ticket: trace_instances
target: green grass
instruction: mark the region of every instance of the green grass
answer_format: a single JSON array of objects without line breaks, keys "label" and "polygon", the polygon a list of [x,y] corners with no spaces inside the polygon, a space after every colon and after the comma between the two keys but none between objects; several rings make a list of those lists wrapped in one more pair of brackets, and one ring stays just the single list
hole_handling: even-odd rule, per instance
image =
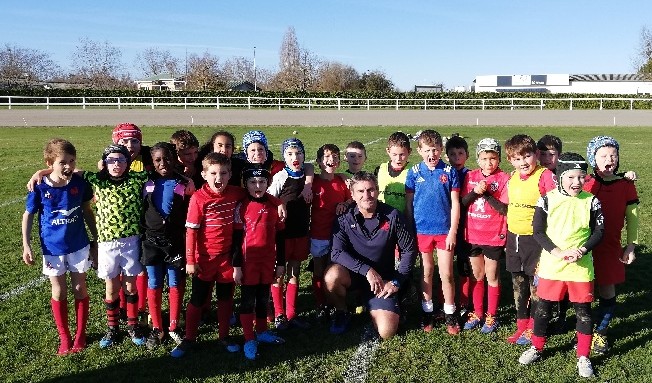
[{"label": "green grass", "polygon": [[[104,285],[92,271],[88,277],[91,300],[91,318],[89,322],[89,348],[80,354],[61,358],[56,356],[57,338],[49,307],[50,288],[48,281],[0,302],[0,381],[116,381],[173,381],[184,382],[207,381],[297,382],[312,381],[339,382],[357,347],[366,317],[356,316],[351,331],[342,336],[331,336],[325,326],[316,326],[310,331],[291,330],[285,334],[286,345],[261,347],[260,358],[254,363],[246,362],[241,354],[227,354],[217,343],[215,325],[202,327],[197,350],[182,360],[174,360],[169,356],[170,342],[155,352],[133,347],[127,339],[108,350],[99,350],[98,342],[105,329],[105,317],[102,301]],[[523,367],[516,362],[523,348],[506,344],[504,340],[513,330],[514,312],[510,282],[503,271],[503,288],[499,318],[502,326],[497,334],[485,337],[478,332],[464,332],[458,337],[446,336],[443,326],[428,335],[418,329],[417,307],[412,309],[407,325],[394,339],[382,343],[376,353],[369,371],[368,382],[440,381],[455,382],[518,382],[543,381],[556,382],[577,380],[571,332],[550,338],[544,359],[535,365]],[[457,131],[467,138],[472,153],[476,143],[483,137],[492,136],[503,142],[512,135],[525,132],[537,138],[550,132],[564,138],[564,150],[585,153],[585,145],[592,136],[608,133],[616,137],[621,145],[621,169],[637,171],[641,214],[639,258],[628,270],[627,283],[619,287],[618,312],[610,333],[613,349],[608,355],[592,358],[599,381],[647,382],[652,374],[652,309],[650,305],[652,259],[648,247],[652,226],[647,202],[651,191],[652,163],[648,145],[652,140],[652,127],[623,128],[561,127],[443,127],[437,129],[445,136]],[[40,277],[40,265],[29,268],[21,260],[20,218],[24,209],[25,183],[32,173],[43,166],[42,149],[48,138],[57,137],[69,138],[77,147],[79,166],[92,170],[110,137],[111,127],[2,129],[0,137],[0,204],[7,219],[0,222],[0,295]],[[264,129],[275,157],[279,157],[280,142],[297,130],[306,147],[307,159],[314,158],[317,148],[324,143],[335,143],[343,149],[350,140],[369,142],[367,170],[386,160],[384,148],[386,137],[396,129],[414,133],[419,127],[270,127]],[[144,127],[145,144],[167,140],[176,127]],[[307,272],[303,275],[299,303],[301,310],[310,313],[314,309]],[[218,128],[193,126],[192,130],[203,142]],[[240,138],[248,127],[225,127]],[[476,165],[473,153],[467,164],[473,169]],[[504,170],[512,169],[508,163],[503,162]],[[410,159],[418,162],[416,150]]]}]

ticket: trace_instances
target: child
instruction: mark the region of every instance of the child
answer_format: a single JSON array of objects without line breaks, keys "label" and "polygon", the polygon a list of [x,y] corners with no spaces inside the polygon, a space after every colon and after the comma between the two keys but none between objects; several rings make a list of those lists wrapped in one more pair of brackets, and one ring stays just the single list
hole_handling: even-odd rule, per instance
[{"label": "child", "polygon": [[[233,277],[236,284],[241,286],[240,319],[245,339],[244,354],[247,359],[255,361],[258,347],[258,341],[279,344],[285,341],[281,338],[276,336],[267,329],[267,304],[269,300],[270,285],[276,278],[283,277],[285,260],[284,262],[285,241],[283,233],[284,225],[278,214],[276,206],[268,198],[266,192],[268,185],[270,174],[266,169],[252,167],[243,172],[243,179],[249,196],[237,205],[235,213],[233,270]],[[254,332],[254,320],[257,335]]]},{"label": "child", "polygon": [[203,184],[203,178],[201,178],[201,170],[197,171],[196,163],[198,158],[199,146],[198,140],[192,132],[185,130],[180,130],[173,133],[170,139],[170,142],[175,149],[178,156],[178,162],[182,167],[181,171],[184,176],[192,179],[195,185],[199,185]]},{"label": "child", "polygon": [[[229,180],[229,184],[235,186],[242,186],[242,170],[246,162],[241,158],[237,156],[233,156],[235,145],[235,138],[230,132],[222,130],[214,133],[208,142],[200,147],[195,164],[196,173],[201,175],[202,167],[202,160],[210,152],[225,154],[231,161],[231,179]],[[205,181],[200,175],[195,183],[196,187],[200,187]]]},{"label": "child", "polygon": [[406,134],[402,132],[395,132],[390,135],[387,142],[386,152],[390,159],[390,161],[377,167],[374,173],[378,177],[379,189],[379,195],[378,200],[384,202],[398,210],[401,214],[405,214],[406,208],[406,195],[405,182],[408,172],[408,160],[411,153],[410,141]]},{"label": "child", "polygon": [[539,197],[556,188],[556,183],[553,172],[537,164],[539,153],[534,139],[527,135],[520,134],[514,136],[506,141],[505,148],[509,160],[515,169],[512,174],[508,183],[508,197],[507,224],[508,230],[506,244],[506,268],[512,275],[516,311],[517,329],[506,341],[522,345],[529,345],[533,326],[532,316],[536,309],[536,287],[534,283],[534,276],[541,252],[541,248],[534,238],[532,228],[532,220],[536,203]]},{"label": "child", "polygon": [[144,189],[144,210],[143,221],[144,231],[141,262],[147,269],[148,285],[147,289],[149,312],[152,319],[152,330],[146,344],[149,350],[159,345],[164,337],[162,315],[162,293],[164,278],[167,273],[170,318],[168,331],[171,338],[178,344],[183,338],[178,324],[185,287],[185,275],[182,270],[185,264],[184,250],[185,245],[184,226],[188,206],[185,201],[195,188],[186,185],[190,179],[176,175],[177,154],[171,144],[159,142],[150,149],[155,170],[157,175],[147,182]]},{"label": "child", "polygon": [[[466,331],[477,327],[484,321],[481,331],[485,335],[496,331],[499,323],[495,320],[500,297],[500,289],[499,262],[504,253],[507,228],[506,220],[507,206],[507,183],[510,176],[499,168],[501,151],[501,145],[494,138],[483,138],[476,147],[476,156],[479,168],[468,173],[462,193],[462,205],[468,209],[464,230],[466,242],[470,244],[469,258],[473,274],[470,285],[472,293],[474,311],[469,316],[464,326]],[[484,311],[485,275],[488,283],[488,302],[486,316]]]},{"label": "child", "polygon": [[[465,233],[463,229],[465,224],[467,212],[465,207],[461,205],[461,210],[455,249],[453,254],[457,257],[457,268],[459,279],[459,294],[460,316],[465,319],[468,313],[471,267],[469,259],[469,253],[471,248],[465,237]],[[470,170],[464,165],[468,159],[468,144],[465,139],[457,134],[448,139],[445,144],[446,154],[451,165],[457,173],[460,186],[464,185],[466,175]]]},{"label": "child", "polygon": [[[35,213],[39,215],[39,234],[43,257],[42,273],[49,277],[52,288],[51,306],[54,319],[60,339],[57,355],[81,352],[86,346],[86,327],[89,314],[89,300],[86,284],[86,273],[91,264],[89,254],[93,253],[92,260],[97,258],[97,244],[95,240],[89,241],[84,223],[88,226],[93,238],[97,238],[95,219],[90,203],[92,196],[91,188],[81,177],[74,173],[76,158],[76,150],[72,143],[62,139],[52,139],[46,145],[44,151],[45,163],[52,171],[34,190],[28,193],[25,212],[22,221],[23,260],[28,266],[35,263],[30,240]],[[67,283],[66,272],[70,272],[71,285],[75,299],[75,308],[77,329],[73,343],[68,324]]]},{"label": "child", "polygon": [[[280,330],[286,329],[291,325],[301,328],[307,327],[306,323],[296,317],[296,302],[298,295],[300,268],[301,262],[307,259],[310,248],[308,236],[310,220],[310,206],[303,197],[302,190],[306,188],[307,176],[304,171],[304,163],[305,155],[303,143],[298,138],[288,138],[281,144],[281,153],[285,161],[284,168],[276,173],[270,171],[273,176],[268,192],[282,201],[287,207],[287,214],[285,234],[285,250],[286,272],[289,278],[285,295],[285,305],[283,297],[284,277],[278,278],[276,282],[272,284],[271,293],[274,307],[275,327]],[[262,144],[255,141],[245,146],[250,156],[249,161],[261,161],[263,157],[255,157],[260,155]]]},{"label": "child", "polygon": [[591,305],[593,298],[593,284],[594,272],[591,251],[601,240],[604,229],[604,222],[599,201],[594,195],[582,190],[588,166],[580,155],[573,153],[563,153],[558,160],[558,188],[549,192],[537,201],[533,221],[534,237],[543,249],[538,268],[537,306],[534,318],[534,332],[531,339],[532,347],[521,354],[518,362],[527,365],[540,359],[546,340],[546,331],[553,304],[561,300],[567,292],[575,308],[577,319],[576,332],[578,340],[576,354],[578,358],[577,366],[579,375],[586,378],[593,377],[593,369],[589,357],[592,336]]},{"label": "child", "polygon": [[[609,324],[614,315],[616,303],[616,296],[615,285],[623,283],[625,279],[625,266],[630,264],[636,259],[635,246],[638,242],[638,205],[639,201],[635,184],[617,173],[619,165],[619,144],[614,138],[606,136],[593,137],[587,147],[587,156],[594,173],[588,177],[583,189],[593,194],[600,200],[604,214],[605,226],[605,231],[603,239],[595,248],[593,252],[593,258],[595,270],[595,281],[599,303],[597,326],[593,335],[592,351],[601,354],[609,350],[606,336]],[[621,248],[621,233],[624,226],[626,230],[626,248]]]},{"label": "child", "polygon": [[318,309],[318,316],[324,317],[326,312],[326,302],[324,292],[323,280],[324,270],[328,262],[332,243],[333,225],[337,216],[345,211],[348,206],[347,201],[352,197],[344,180],[335,173],[340,164],[340,150],[335,144],[324,144],[317,150],[317,163],[321,170],[320,174],[316,177],[313,183],[313,194],[310,224],[310,253],[313,258],[313,270],[312,285]]},{"label": "child", "polygon": [[452,335],[459,334],[459,326],[455,313],[456,309],[454,300],[455,292],[452,272],[453,254],[457,233],[460,212],[459,193],[460,186],[456,171],[442,161],[441,156],[443,148],[441,134],[432,130],[424,130],[419,136],[417,149],[423,160],[409,169],[405,182],[406,194],[406,214],[408,221],[416,229],[418,246],[422,259],[423,267],[422,290],[422,329],[428,333],[433,327],[433,317],[432,286],[434,267],[433,249],[437,249],[438,265],[444,299],[444,309],[447,332]]},{"label": "child", "polygon": [[345,149],[345,160],[349,166],[345,172],[345,173],[350,176],[362,170],[363,167],[367,159],[366,149],[363,143],[358,141],[353,141],[349,143]]},{"label": "child", "polygon": [[548,169],[554,173],[557,167],[559,156],[562,151],[562,142],[560,138],[556,136],[552,135],[544,135],[537,143],[537,148],[540,154],[539,159],[540,165]]}]

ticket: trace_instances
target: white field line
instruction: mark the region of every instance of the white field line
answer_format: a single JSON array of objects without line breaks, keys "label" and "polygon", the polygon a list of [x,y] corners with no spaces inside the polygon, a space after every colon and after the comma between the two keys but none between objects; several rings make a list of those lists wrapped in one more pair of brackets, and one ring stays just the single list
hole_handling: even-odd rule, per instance
[{"label": "white field line", "polygon": [[363,335],[363,340],[350,360],[349,364],[343,374],[344,383],[362,383],[367,381],[368,371],[375,354],[376,350],[380,347],[381,341],[379,337],[371,340],[365,340]]},{"label": "white field line", "polygon": [[384,137],[380,137],[382,138],[379,138],[364,144],[366,146],[374,144],[384,139],[387,139]]},{"label": "white field line", "polygon": [[8,299],[19,295],[31,288],[38,286],[48,280],[47,276],[42,275],[40,277],[26,283],[26,284],[17,287],[5,293],[0,294],[0,303]]},{"label": "white field line", "polygon": [[22,197],[3,202],[0,204],[0,208],[2,208],[13,204],[18,203],[25,200],[27,198],[25,197]]}]

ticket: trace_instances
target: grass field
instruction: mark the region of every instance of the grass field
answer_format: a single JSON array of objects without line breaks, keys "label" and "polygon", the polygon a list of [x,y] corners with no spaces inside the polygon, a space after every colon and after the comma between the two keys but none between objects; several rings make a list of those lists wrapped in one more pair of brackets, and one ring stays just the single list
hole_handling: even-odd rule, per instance
[{"label": "grass field", "polygon": [[[61,137],[71,140],[77,146],[79,167],[92,169],[110,138],[111,127],[75,128],[0,128],[0,206],[7,220],[0,220],[0,316],[0,382],[157,381],[272,382],[337,382],[349,379],[362,369],[361,365],[349,366],[349,359],[356,353],[367,318],[357,315],[350,331],[342,336],[331,336],[326,326],[315,324],[311,330],[289,330],[282,335],[287,339],[286,345],[263,347],[256,363],[247,362],[241,354],[229,354],[217,344],[215,324],[201,327],[198,349],[180,361],[168,356],[173,345],[169,342],[154,352],[134,346],[126,339],[110,349],[100,350],[98,342],[105,330],[106,320],[102,302],[104,286],[92,271],[88,276],[91,310],[89,325],[89,348],[80,354],[64,357],[55,357],[58,340],[49,307],[50,287],[48,281],[40,283],[40,259],[31,269],[21,262],[20,220],[24,209],[25,184],[30,175],[43,166],[42,149],[48,138]],[[520,366],[517,360],[523,348],[506,343],[505,339],[514,329],[514,311],[510,281],[504,271],[499,321],[503,324],[497,334],[485,336],[474,330],[455,337],[446,335],[443,325],[428,335],[418,329],[418,307],[412,308],[407,324],[394,339],[382,343],[372,356],[367,377],[368,382],[407,382],[414,381],[443,382],[560,382],[577,380],[574,352],[570,343],[572,332],[550,338],[543,361],[527,367]],[[612,349],[607,355],[592,358],[598,381],[621,382],[642,382],[652,380],[652,306],[650,302],[652,262],[648,246],[652,229],[648,205],[652,175],[651,126],[634,128],[550,127],[523,128],[489,127],[443,127],[437,129],[445,136],[457,131],[467,138],[472,149],[482,137],[491,136],[502,141],[517,133],[527,133],[536,138],[549,133],[563,137],[565,151],[575,151],[584,155],[587,141],[597,134],[612,134],[621,144],[621,170],[635,170],[638,175],[637,187],[641,201],[640,242],[637,261],[628,268],[627,283],[619,287],[618,310],[610,334]],[[359,140],[367,145],[369,170],[386,160],[385,143],[388,135],[397,129],[413,133],[420,128],[403,127],[271,127],[264,129],[275,157],[279,157],[280,143],[296,129],[306,147],[307,159],[313,158],[322,143],[335,143],[343,149],[350,140]],[[145,144],[168,140],[175,127],[144,127]],[[307,272],[303,278],[299,299],[300,308],[309,315],[314,310]],[[192,131],[202,141],[207,140],[216,127],[193,127]],[[247,127],[226,127],[239,138]],[[467,164],[471,168],[477,167],[473,154]],[[411,158],[414,163],[419,160],[416,149]],[[503,169],[510,170],[511,166],[504,160]]]}]

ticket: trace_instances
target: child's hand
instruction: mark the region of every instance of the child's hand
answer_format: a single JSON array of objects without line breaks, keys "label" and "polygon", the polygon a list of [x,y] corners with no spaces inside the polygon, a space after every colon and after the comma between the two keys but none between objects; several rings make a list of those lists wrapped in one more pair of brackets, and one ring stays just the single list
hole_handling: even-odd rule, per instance
[{"label": "child's hand", "polygon": [[234,267],[233,270],[233,278],[236,285],[241,285],[242,283],[242,268],[240,267]]},{"label": "child's hand", "polygon": [[635,245],[633,244],[629,244],[625,249],[623,255],[620,260],[623,263],[628,265],[632,263],[636,258],[635,253]]},{"label": "child's hand", "polygon": [[635,181],[637,180],[637,176],[635,172],[633,171],[628,171],[624,173],[623,177],[628,180],[631,181]]},{"label": "child's hand", "polygon": [[350,189],[352,182],[351,178],[347,178],[346,180],[345,178],[345,182],[347,189]]},{"label": "child's hand", "polygon": [[474,188],[473,190],[476,194],[480,195],[484,194],[487,188],[487,184],[485,180],[481,180]]},{"label": "child's hand", "polygon": [[99,171],[103,170],[105,165],[104,161],[100,159],[97,164],[98,171]]},{"label": "child's hand", "polygon": [[186,267],[186,273],[192,277],[193,276],[194,276],[200,272],[201,272],[201,268],[196,264],[187,264]]},{"label": "child's hand", "polygon": [[24,247],[23,255],[23,259],[24,263],[31,266],[35,264],[32,252],[31,247],[32,246],[28,245]]},{"label": "child's hand", "polygon": [[282,278],[285,273],[285,267],[283,266],[277,266],[275,272],[275,278],[277,279]]},{"label": "child's hand", "polygon": [[346,202],[341,202],[336,205],[336,215],[340,215],[344,213],[347,209],[348,205]]},{"label": "child's hand", "polygon": [[33,192],[35,189],[36,185],[38,185],[41,183],[42,179],[40,172],[36,172],[28,181],[26,185],[26,187],[29,192]]},{"label": "child's hand", "polygon": [[571,263],[575,262],[582,257],[583,253],[580,249],[568,249],[562,251],[559,256],[565,261],[569,263]]},{"label": "child's hand", "polygon": [[304,199],[307,204],[310,204],[312,200],[313,196],[312,187],[312,183],[306,183],[302,191],[301,195]]},{"label": "child's hand", "polygon": [[284,222],[286,218],[287,214],[287,210],[285,204],[282,204],[277,207],[279,219],[282,222]]},{"label": "child's hand", "polygon": [[456,235],[453,234],[449,232],[446,238],[446,250],[449,251],[453,251],[455,247],[456,243]]}]

